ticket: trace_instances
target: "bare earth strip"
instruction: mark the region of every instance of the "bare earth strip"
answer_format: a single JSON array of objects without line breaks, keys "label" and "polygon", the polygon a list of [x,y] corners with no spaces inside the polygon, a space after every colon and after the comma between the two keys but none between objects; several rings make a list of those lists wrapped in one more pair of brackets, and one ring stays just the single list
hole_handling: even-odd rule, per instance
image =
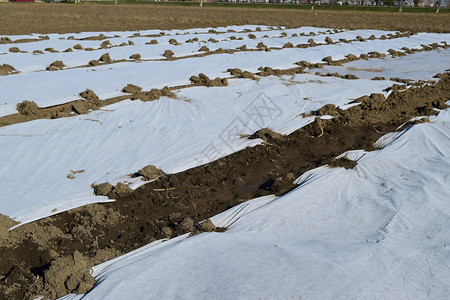
[{"label": "bare earth strip", "polygon": [[316,11],[284,9],[261,9],[234,7],[187,7],[148,5],[109,5],[89,4],[71,5],[38,3],[25,5],[9,3],[0,3],[0,34],[63,33],[89,31],[139,30],[150,29],[180,29],[202,27],[255,24],[277,26],[297,27],[302,26],[311,26],[356,29],[371,29],[432,32],[449,32],[449,14],[401,13],[368,12],[358,11]]}]

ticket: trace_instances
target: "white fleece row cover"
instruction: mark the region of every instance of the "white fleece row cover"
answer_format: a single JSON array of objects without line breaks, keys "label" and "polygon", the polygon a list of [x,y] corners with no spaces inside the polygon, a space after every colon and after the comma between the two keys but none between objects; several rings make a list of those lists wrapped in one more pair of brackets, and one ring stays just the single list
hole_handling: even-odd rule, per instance
[{"label": "white fleece row cover", "polygon": [[95,267],[92,273],[99,281],[92,291],[85,295],[71,295],[61,298],[65,300],[124,299],[447,299],[450,292],[450,129],[450,109],[430,118],[430,123],[419,124],[401,132],[382,137],[378,142],[383,148],[374,152],[354,151],[346,154],[358,162],[354,169],[320,167],[304,174],[297,181],[300,185],[294,190],[280,197],[268,196],[250,200],[211,219],[218,226],[228,226],[228,231],[221,233],[205,233],[189,238],[185,235],[166,241],[158,241]]}]

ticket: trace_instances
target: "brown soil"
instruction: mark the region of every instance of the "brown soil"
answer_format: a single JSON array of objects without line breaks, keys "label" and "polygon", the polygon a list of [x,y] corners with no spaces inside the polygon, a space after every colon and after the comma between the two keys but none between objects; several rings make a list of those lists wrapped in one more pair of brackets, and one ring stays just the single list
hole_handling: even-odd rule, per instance
[{"label": "brown soil", "polygon": [[164,175],[164,172],[160,169],[152,165],[149,165],[138,171],[137,174],[138,175],[144,177],[141,179],[146,180],[153,180],[159,177],[160,176]]},{"label": "brown soil", "polygon": [[2,117],[0,117],[0,127],[39,119],[53,119],[65,117],[70,117],[76,115],[88,113],[91,110],[96,110],[101,107],[131,98],[128,96],[120,96],[100,101],[93,91],[87,89],[87,91],[80,93],[80,97],[86,100],[76,100],[68,103],[44,108],[39,108],[37,104],[33,101],[24,101],[17,104],[18,113]]},{"label": "brown soil", "polygon": [[47,48],[43,50],[51,53],[56,53],[60,52],[52,48]]},{"label": "brown soil", "polygon": [[139,91],[136,89],[130,99],[134,100],[138,99],[145,102],[146,101],[151,101],[156,100],[163,96],[165,96],[171,98],[176,98],[176,94],[174,93],[167,86],[162,89],[151,89],[151,90],[147,92],[143,92]]},{"label": "brown soil", "polygon": [[175,174],[164,174],[152,165],[136,172],[133,176],[142,176],[146,179],[157,179],[133,191],[120,182],[114,187],[107,183],[95,186],[96,193],[116,198],[116,202],[88,205],[6,231],[14,222],[0,215],[0,296],[6,299],[29,299],[33,296],[42,295],[53,298],[72,292],[78,293],[87,291],[95,281],[88,274],[86,268],[137,248],[157,239],[173,237],[186,232],[196,233],[210,230],[224,231],[208,221],[193,225],[253,197],[271,194],[281,195],[296,187],[293,180],[308,170],[327,164],[333,167],[344,167],[350,170],[357,164],[347,158],[335,159],[340,153],[355,149],[376,150],[374,143],[381,135],[393,131],[399,126],[416,116],[437,114],[434,108],[443,109],[450,96],[450,74],[441,74],[438,83],[400,91],[398,84],[391,87],[392,92],[386,100],[382,94],[374,94],[354,100],[360,104],[344,110],[330,105],[310,115],[332,114],[336,117],[327,121],[316,117],[315,121],[285,137],[268,129],[260,130],[248,138],[261,138],[265,140],[264,144],[243,150],[205,165]]},{"label": "brown soil", "polygon": [[242,71],[241,69],[235,68],[233,69],[227,69],[227,72],[230,72],[230,74],[237,77],[238,78],[247,78],[255,80],[259,80],[255,75],[250,72],[246,71]]},{"label": "brown soil", "polygon": [[54,71],[63,69],[65,65],[64,64],[62,61],[56,61],[52,63],[51,62],[50,66],[49,66],[45,69],[49,71]]},{"label": "brown soil", "polygon": [[[86,4],[72,5],[40,3],[25,5],[13,3],[0,3],[0,34],[28,34],[33,32],[50,33],[63,33],[89,31],[113,31],[155,29],[181,29],[188,28],[254,24],[295,27],[304,26],[312,26],[357,29],[405,30],[416,32],[420,31],[439,32],[449,32],[448,14],[396,13],[370,12],[358,11],[336,11],[273,9],[258,9],[235,7],[196,7],[144,5],[112,5]],[[91,37],[100,40],[108,37]]]},{"label": "brown soil", "polygon": [[[147,92],[143,91],[140,87],[130,84],[123,88],[123,92],[132,93],[131,96],[125,95],[102,100],[90,89],[85,90],[78,95],[85,100],[76,100],[64,104],[42,108],[41,108],[33,101],[28,101],[26,100],[17,104],[17,112],[19,113],[0,117],[0,127],[40,119],[53,119],[67,117],[71,117],[75,115],[85,114],[92,110],[97,110],[104,106],[112,104],[129,99],[134,100],[138,99],[142,101],[149,101],[156,100],[163,96],[166,96],[172,98],[176,98],[176,94],[172,92],[170,88],[166,86],[162,89],[152,89]],[[190,86],[174,87],[172,89],[189,87],[195,85],[188,85]]]},{"label": "brown soil", "polygon": [[170,50],[165,50],[163,56],[170,60],[170,58],[171,60],[174,54],[174,52]]},{"label": "brown soil", "polygon": [[134,54],[129,57],[129,58],[133,60],[140,61],[141,59],[141,55],[139,54]]},{"label": "brown soil", "polygon": [[228,82],[226,78],[220,78],[210,79],[209,77],[202,73],[201,73],[197,76],[191,76],[190,79],[193,85],[200,86],[205,86],[209,87],[218,86],[227,86]]},{"label": "brown soil", "polygon": [[11,47],[10,49],[9,47],[9,52],[14,53],[22,53],[25,51],[21,51],[18,47]]},{"label": "brown soil", "polygon": [[109,53],[106,53],[102,55],[99,59],[99,61],[106,63],[107,63],[111,62],[111,59]]},{"label": "brown soil", "polygon": [[129,84],[123,88],[122,91],[122,92],[127,93],[138,93],[142,91],[142,88],[138,86],[131,84]]},{"label": "brown soil", "polygon": [[10,65],[6,64],[2,64],[4,65],[0,65],[0,76],[12,74],[18,73],[14,67]]},{"label": "brown soil", "polygon": [[0,44],[20,43],[24,43],[35,42],[43,40],[47,40],[50,38],[47,36],[41,36],[38,38],[32,38],[18,39],[13,41],[8,37],[1,37],[0,40]]}]

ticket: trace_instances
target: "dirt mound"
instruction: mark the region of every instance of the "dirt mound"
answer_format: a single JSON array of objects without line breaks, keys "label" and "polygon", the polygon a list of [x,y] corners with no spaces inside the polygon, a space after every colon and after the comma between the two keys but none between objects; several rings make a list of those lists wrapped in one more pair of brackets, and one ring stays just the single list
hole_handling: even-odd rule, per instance
[{"label": "dirt mound", "polygon": [[197,76],[192,76],[191,75],[190,80],[194,85],[199,86],[205,86],[209,87],[218,86],[220,87],[229,85],[228,84],[228,82],[226,78],[219,78],[219,77],[212,80],[209,77],[202,73],[201,73]]},{"label": "dirt mound", "polygon": [[79,252],[75,251],[73,255],[57,259],[52,262],[49,268],[45,273],[44,287],[43,291],[47,297],[54,299],[64,296],[70,293],[80,294],[88,292],[94,285],[96,281],[92,276],[88,270],[94,265],[90,260],[86,258]]},{"label": "dirt mound", "polygon": [[102,55],[99,59],[99,61],[106,63],[109,63],[113,61],[111,59],[109,53],[106,53]]},{"label": "dirt mound", "polygon": [[108,37],[103,34],[99,34],[98,36],[94,36],[78,39],[79,40],[101,40],[108,39]]},{"label": "dirt mound", "polygon": [[317,46],[317,42],[316,44],[315,41],[313,39],[309,39],[308,42],[311,47],[313,47]]},{"label": "dirt mound", "polygon": [[112,191],[113,187],[110,183],[106,182],[107,183],[102,183],[94,187],[94,192],[96,195],[105,196],[106,196]]},{"label": "dirt mound", "polygon": [[318,63],[315,63],[313,64],[306,61],[298,61],[300,62],[296,62],[295,64],[301,66],[303,68],[313,69],[316,68],[322,68],[322,64]]},{"label": "dirt mound", "polygon": [[163,96],[165,96],[171,98],[176,98],[176,94],[174,93],[173,93],[167,86],[162,89],[151,89],[150,91],[146,92],[139,92],[135,93],[132,95],[131,100],[134,100],[138,99],[145,102],[146,101],[151,101],[156,100]]},{"label": "dirt mound", "polygon": [[359,79],[356,75],[352,74],[348,74],[342,75],[336,72],[334,73],[328,73],[324,74],[319,72],[316,72],[315,75],[326,77],[336,77],[344,79]]},{"label": "dirt mound", "polygon": [[275,76],[290,75],[299,74],[303,73],[303,67],[294,68],[290,69],[274,69],[270,67],[261,67],[257,69],[261,71],[257,73],[255,73],[259,76],[267,77],[268,76]]},{"label": "dirt mound", "polygon": [[46,69],[46,70],[51,71],[59,70],[63,69],[65,65],[64,64],[62,61],[54,61],[56,62],[52,62]]},{"label": "dirt mound", "polygon": [[2,64],[4,65],[0,65],[0,76],[7,75],[11,74],[16,73],[16,69],[10,65],[8,64]]},{"label": "dirt mound", "polygon": [[111,45],[110,41],[108,40],[104,41],[103,41],[100,46],[101,49],[105,49],[110,47]]},{"label": "dirt mound", "polygon": [[267,51],[269,49],[264,43],[260,42],[257,44],[257,48],[262,51]]},{"label": "dirt mound", "polygon": [[142,180],[147,180],[147,181],[155,179],[164,174],[164,172],[160,169],[156,167],[153,165],[148,165],[137,172],[138,174],[139,175],[143,177]]},{"label": "dirt mound", "polygon": [[18,222],[17,222],[2,214],[0,214],[0,247],[4,247],[4,246],[8,245],[9,236],[9,232],[8,230],[12,227],[20,223]]},{"label": "dirt mound", "polygon": [[28,101],[26,100],[22,102],[17,104],[16,108],[17,110],[20,114],[28,116],[29,115],[37,115],[39,111],[39,108],[37,104],[33,101]]},{"label": "dirt mound", "polygon": [[23,52],[17,47],[11,47],[10,49],[9,47],[9,52],[14,53],[18,53]]},{"label": "dirt mound", "polygon": [[256,131],[256,132],[247,138],[252,139],[256,139],[258,138],[264,140],[265,142],[272,143],[278,140],[282,139],[283,135],[279,134],[280,133],[275,132],[268,128],[263,128],[263,129]]},{"label": "dirt mound", "polygon": [[199,225],[195,228],[200,232],[210,232],[215,231],[216,227],[210,219],[208,219],[198,224]]},{"label": "dirt mound", "polygon": [[391,81],[396,81],[396,82],[409,84],[410,83],[414,81],[410,79],[403,79],[396,77],[394,78],[390,78]]},{"label": "dirt mound", "polygon": [[186,41],[188,43],[198,42],[200,40],[196,37],[195,37],[193,38],[192,38]]},{"label": "dirt mound", "polygon": [[327,56],[322,59],[322,61],[328,63],[326,64],[334,66],[338,66],[342,65],[342,61],[334,61],[331,56]]},{"label": "dirt mound", "polygon": [[198,50],[201,51],[209,52],[210,50],[208,47],[204,46],[203,46]]},{"label": "dirt mound", "polygon": [[39,108],[35,102],[26,100],[17,104],[17,110],[20,116],[11,115],[6,117],[10,123],[14,124],[14,123],[32,120],[40,118],[49,118],[49,119],[73,116],[73,113],[80,114],[84,114],[92,110],[98,109],[101,105],[105,105],[115,103],[116,99],[111,99],[102,103],[92,90],[86,90],[79,95],[88,101],[77,100],[64,104],[46,108]]},{"label": "dirt mound", "polygon": [[239,78],[247,78],[255,80],[259,80],[258,79],[253,73],[246,71],[242,71],[242,70],[238,68],[233,68],[235,69],[227,69],[227,72],[230,72],[231,75],[236,76]]},{"label": "dirt mound", "polygon": [[167,58],[169,60],[173,58],[174,52],[170,50],[165,50],[163,56]]},{"label": "dirt mound", "polygon": [[13,41],[8,37],[1,37],[0,40],[0,44],[4,44],[13,43]]},{"label": "dirt mound", "polygon": [[310,44],[298,44],[294,47],[299,48],[307,48],[311,47]]},{"label": "dirt mound", "polygon": [[77,50],[81,50],[84,48],[79,44],[75,44],[77,45],[73,46],[73,49]]},{"label": "dirt mound", "polygon": [[374,58],[382,58],[386,57],[386,54],[377,52],[375,51],[371,52],[369,52],[368,55],[369,57]]},{"label": "dirt mound", "polygon": [[343,111],[339,108],[338,108],[333,104],[328,104],[313,112],[312,111],[312,115],[319,116],[329,115],[332,116],[336,116],[340,115],[340,111]]},{"label": "dirt mound", "polygon": [[97,60],[90,60],[88,64],[90,66],[99,66],[100,64],[101,63]]},{"label": "dirt mound", "polygon": [[43,50],[51,53],[56,53],[60,52],[52,48],[47,48]]},{"label": "dirt mound", "polygon": [[129,84],[123,88],[122,91],[122,92],[127,93],[138,93],[142,91],[142,88],[138,86],[131,84]]},{"label": "dirt mound", "polygon": [[110,198],[114,198],[118,196],[123,196],[132,192],[132,190],[129,186],[128,184],[123,183],[119,182],[114,186],[109,183],[105,182],[107,183],[102,183],[98,185],[93,184],[92,186],[94,189],[94,194],[100,196],[107,196]]},{"label": "dirt mound", "polygon": [[353,169],[357,166],[357,162],[353,160],[350,160],[348,157],[344,156],[333,160],[327,164],[329,167],[333,168],[342,167],[348,170],[349,169]]},{"label": "dirt mound", "polygon": [[[97,105],[91,102],[81,101],[82,100],[77,100],[72,103],[72,107],[71,110],[77,114],[85,114],[89,112],[89,110],[93,109],[97,109]],[[73,176],[72,174],[71,176]]]},{"label": "dirt mound", "polygon": [[192,231],[195,229],[194,224],[194,222],[192,218],[186,217],[188,218],[184,218],[180,225],[180,226],[182,230],[187,232]]},{"label": "dirt mound", "polygon": [[227,230],[227,228],[220,227],[216,227],[210,219],[206,219],[206,220],[194,225],[195,226],[189,236],[190,237],[197,235],[204,232],[223,232]]},{"label": "dirt mound", "polygon": [[134,54],[129,57],[130,59],[138,61],[141,60],[141,55],[139,54]]},{"label": "dirt mound", "polygon": [[79,96],[86,100],[90,101],[94,101],[95,102],[100,100],[98,96],[95,93],[95,92],[89,89],[86,89],[86,90],[80,93],[79,92]]}]

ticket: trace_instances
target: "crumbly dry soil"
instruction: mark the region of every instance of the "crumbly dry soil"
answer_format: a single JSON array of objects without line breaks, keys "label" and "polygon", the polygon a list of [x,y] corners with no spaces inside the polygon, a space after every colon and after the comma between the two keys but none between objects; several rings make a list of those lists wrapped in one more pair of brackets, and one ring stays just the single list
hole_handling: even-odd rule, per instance
[{"label": "crumbly dry soil", "polygon": [[47,33],[63,33],[97,31],[112,31],[158,29],[179,29],[254,24],[291,27],[308,26],[355,29],[407,30],[415,32],[423,31],[428,32],[449,32],[448,19],[448,14],[418,13],[374,12],[358,11],[334,11],[286,9],[258,9],[246,7],[201,7],[142,5],[138,4],[130,5],[80,4],[67,4],[33,3],[29,4],[15,3],[0,3],[0,34],[29,34],[34,32]]}]

